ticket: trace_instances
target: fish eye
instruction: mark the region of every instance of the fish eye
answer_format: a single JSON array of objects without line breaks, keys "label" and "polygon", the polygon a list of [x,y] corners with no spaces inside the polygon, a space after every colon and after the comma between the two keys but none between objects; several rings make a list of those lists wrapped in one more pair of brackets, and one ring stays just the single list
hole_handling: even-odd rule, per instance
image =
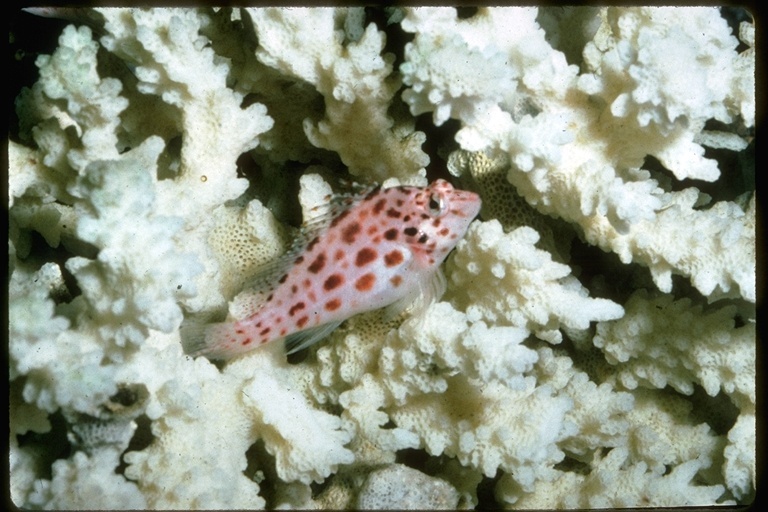
[{"label": "fish eye", "polygon": [[438,216],[442,213],[444,205],[443,197],[436,193],[431,194],[428,206],[430,214],[434,216]]}]

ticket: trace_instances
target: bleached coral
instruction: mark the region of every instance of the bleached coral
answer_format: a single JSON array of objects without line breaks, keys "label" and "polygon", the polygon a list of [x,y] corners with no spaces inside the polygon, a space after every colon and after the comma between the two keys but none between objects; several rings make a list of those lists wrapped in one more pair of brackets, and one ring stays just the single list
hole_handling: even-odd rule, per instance
[{"label": "bleached coral", "polygon": [[659,389],[669,385],[684,394],[692,394],[694,384],[700,384],[711,397],[722,391],[733,396],[734,401],[755,403],[755,383],[756,337],[755,324],[751,322],[735,328],[736,307],[732,306],[705,312],[703,306],[691,306],[690,300],[673,301],[669,296],[652,297],[643,289],[631,296],[625,305],[626,315],[616,322],[598,324],[594,344],[605,352],[608,362],[617,366],[616,378],[629,390],[641,385]]},{"label": "bleached coral", "polygon": [[[553,482],[544,484],[538,493],[517,502],[516,506],[525,509],[569,508],[590,509],[615,509],[648,506],[664,507],[679,506],[700,506],[713,504],[723,492],[723,485],[702,486],[694,483],[695,475],[705,464],[698,460],[691,460],[674,468],[669,474],[663,475],[650,471],[644,463],[627,464],[627,448],[616,448],[595,463],[592,471],[587,477],[570,473],[560,474]],[[504,488],[509,482],[500,482],[500,498],[505,499]],[[721,504],[733,504],[733,502],[725,502]]]},{"label": "bleached coral", "polygon": [[[252,8],[36,10],[74,21],[62,29],[57,48],[38,58],[39,80],[19,93],[9,149],[10,495],[18,506],[50,508],[334,508],[384,505],[529,508],[709,505],[751,501],[755,494],[755,383],[756,315],[754,170],[748,167],[755,119],[755,25],[713,8]],[[433,304],[416,304],[396,316],[379,310],[351,318],[318,345],[287,359],[279,342],[222,365],[183,355],[179,331],[182,321],[246,315],[256,297],[240,291],[261,267],[289,248],[298,225],[328,210],[329,196],[344,182],[421,185],[448,174],[456,184],[479,192],[483,211],[445,264],[446,294]]]},{"label": "bleached coral", "polygon": [[591,321],[616,319],[622,316],[622,308],[610,300],[587,298],[585,289],[570,274],[568,266],[551,261],[549,254],[536,248],[538,234],[531,228],[521,227],[505,235],[499,222],[493,220],[474,224],[457,248],[455,257],[448,263],[449,278],[455,291],[449,298],[472,319],[482,319],[495,324],[522,327],[553,343],[559,343],[562,338],[560,326],[576,329],[586,329]]},{"label": "bleached coral", "polygon": [[[601,23],[594,40],[584,47],[584,64],[588,72],[577,76],[573,66],[566,66],[562,54],[547,45],[529,10],[482,9],[469,20],[459,20],[451,10],[410,10],[402,26],[417,34],[403,71],[412,88],[404,95],[414,113],[424,112],[428,103],[418,95],[429,88],[433,114],[442,121],[447,98],[462,100],[468,95],[447,85],[467,82],[467,69],[453,65],[430,73],[432,67],[420,67],[418,77],[409,78],[421,45],[455,46],[455,40],[441,36],[444,32],[460,34],[467,54],[495,49],[514,78],[505,87],[516,100],[500,100],[495,94],[480,98],[485,86],[474,91],[474,109],[449,109],[462,124],[456,139],[464,150],[487,152],[494,160],[509,158],[508,179],[536,210],[579,224],[588,242],[619,254],[625,264],[634,261],[649,267],[659,289],[670,292],[672,273],[688,276],[701,292],[707,295],[735,292],[754,301],[754,246],[748,233],[754,223],[752,210],[724,200],[705,212],[695,209],[708,200],[692,189],[675,192],[663,189],[642,166],[647,155],[654,155],[680,180],[690,177],[713,181],[720,175],[715,160],[703,158],[704,148],[693,141],[710,117],[730,123],[755,93],[733,83],[748,84],[746,60],[734,51],[738,42],[714,8],[692,10],[639,8],[601,10]],[[687,230],[691,223],[718,234],[701,245],[684,232],[676,232],[670,219]],[[489,38],[498,24],[512,13],[505,36]],[[672,66],[653,49],[663,44],[665,57],[672,52],[680,65]],[[712,32],[694,29],[711,23]],[[720,72],[724,61],[730,62],[727,73]],[[537,64],[519,66],[535,56]],[[681,216],[689,217],[685,224],[679,222]],[[672,93],[682,87],[686,94]],[[470,75],[473,80],[481,70]]]},{"label": "bleached coral", "polygon": [[[304,118],[303,129],[313,146],[335,151],[353,175],[380,182],[389,177],[395,176],[408,183],[423,184],[424,168],[430,159],[420,148],[425,139],[423,133],[415,131],[412,119],[394,119],[389,109],[401,82],[392,72],[394,55],[382,52],[387,37],[372,24],[367,26],[358,40],[346,41],[339,24],[350,15],[347,10],[324,8],[303,9],[253,8],[245,10],[259,36],[259,47],[255,53],[260,61],[284,74],[311,83],[321,95],[325,104],[325,115],[322,119]],[[366,123],[355,123],[359,119],[365,119]]]},{"label": "bleached coral", "polygon": [[735,424],[728,434],[728,446],[724,449],[725,462],[723,466],[723,474],[727,486],[738,499],[748,501],[755,492],[754,482],[756,482],[756,414],[745,413],[740,416]]}]

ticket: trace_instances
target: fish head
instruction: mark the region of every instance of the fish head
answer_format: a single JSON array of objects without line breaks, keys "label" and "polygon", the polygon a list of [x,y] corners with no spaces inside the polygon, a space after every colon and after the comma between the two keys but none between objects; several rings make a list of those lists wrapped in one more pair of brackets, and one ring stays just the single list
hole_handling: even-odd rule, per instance
[{"label": "fish head", "polygon": [[426,263],[430,266],[439,265],[464,235],[473,219],[478,215],[481,205],[480,197],[473,192],[456,189],[447,181],[439,179],[426,187],[414,190],[411,203],[413,210],[411,217],[414,221],[412,225],[405,229],[406,241],[416,253],[422,254]]}]

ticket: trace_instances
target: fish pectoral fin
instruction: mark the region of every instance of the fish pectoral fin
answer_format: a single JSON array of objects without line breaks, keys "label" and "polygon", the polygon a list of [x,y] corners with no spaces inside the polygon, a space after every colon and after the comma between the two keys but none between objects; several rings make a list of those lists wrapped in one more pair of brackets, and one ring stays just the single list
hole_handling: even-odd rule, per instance
[{"label": "fish pectoral fin", "polygon": [[408,294],[389,305],[384,308],[384,319],[388,321],[406,312],[417,315],[421,313],[431,304],[441,298],[446,288],[446,279],[439,267],[434,272],[421,279],[416,286],[414,286]]},{"label": "fish pectoral fin", "polygon": [[295,333],[288,335],[285,339],[285,347],[288,355],[306,348],[319,341],[328,335],[340,325],[342,321],[330,322]]}]

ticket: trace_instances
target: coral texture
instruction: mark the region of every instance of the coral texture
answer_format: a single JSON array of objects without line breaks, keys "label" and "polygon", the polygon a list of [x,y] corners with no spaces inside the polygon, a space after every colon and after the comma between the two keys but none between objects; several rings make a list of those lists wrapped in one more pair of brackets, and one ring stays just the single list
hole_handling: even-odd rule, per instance
[{"label": "coral texture", "polygon": [[[57,43],[34,60],[35,77],[18,90],[9,146],[9,333],[11,498],[22,508],[281,508],[603,508],[747,503],[754,499],[756,471],[756,326],[754,138],[755,110],[755,27],[747,12],[712,7],[355,8],[32,9],[60,32]],[[221,364],[183,354],[180,332],[183,323],[240,318],[259,296],[242,289],[260,269],[289,249],[301,223],[328,212],[331,194],[349,192],[349,183],[422,186],[439,178],[481,195],[483,210],[442,266],[446,291],[437,301],[353,316],[319,343],[288,358],[280,341]],[[19,21],[34,30],[43,19],[21,12]]]}]

